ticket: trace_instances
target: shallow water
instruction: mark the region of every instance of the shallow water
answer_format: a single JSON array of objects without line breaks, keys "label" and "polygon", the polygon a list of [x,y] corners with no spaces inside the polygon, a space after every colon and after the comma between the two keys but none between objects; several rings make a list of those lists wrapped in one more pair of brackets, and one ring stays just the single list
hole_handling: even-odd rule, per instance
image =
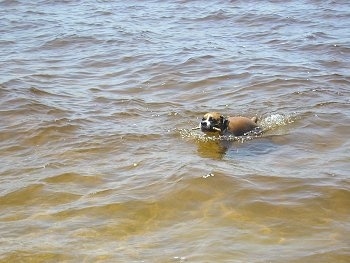
[{"label": "shallow water", "polygon": [[[115,1],[43,1],[32,3],[25,1],[1,1],[0,6],[1,21],[0,60],[2,65],[0,79],[0,238],[0,262],[349,262],[350,228],[350,142],[349,138],[350,100],[350,11],[347,1],[217,1],[130,1],[123,3]],[[257,116],[264,131],[262,135],[233,138],[211,137],[191,128],[197,127],[203,113],[214,110],[229,115]]]}]

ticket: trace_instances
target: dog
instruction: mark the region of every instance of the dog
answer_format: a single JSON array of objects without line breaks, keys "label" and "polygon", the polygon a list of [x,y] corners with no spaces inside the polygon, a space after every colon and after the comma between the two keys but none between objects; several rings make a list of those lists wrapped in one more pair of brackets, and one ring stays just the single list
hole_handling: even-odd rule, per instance
[{"label": "dog", "polygon": [[203,133],[209,133],[213,132],[218,133],[221,135],[227,134],[231,134],[235,136],[240,136],[244,135],[249,132],[253,131],[260,128],[257,123],[257,116],[250,119],[245,117],[229,117],[225,118],[224,116],[217,112],[210,112],[205,114],[200,123],[199,127]]}]

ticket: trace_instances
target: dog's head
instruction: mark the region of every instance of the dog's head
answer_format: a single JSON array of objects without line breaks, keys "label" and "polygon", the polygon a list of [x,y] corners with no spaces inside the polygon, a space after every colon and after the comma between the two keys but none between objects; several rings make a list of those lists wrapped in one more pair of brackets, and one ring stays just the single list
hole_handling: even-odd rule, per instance
[{"label": "dog's head", "polygon": [[210,112],[205,114],[200,123],[200,127],[203,132],[223,132],[226,128],[227,124],[227,120],[219,113],[215,112]]}]

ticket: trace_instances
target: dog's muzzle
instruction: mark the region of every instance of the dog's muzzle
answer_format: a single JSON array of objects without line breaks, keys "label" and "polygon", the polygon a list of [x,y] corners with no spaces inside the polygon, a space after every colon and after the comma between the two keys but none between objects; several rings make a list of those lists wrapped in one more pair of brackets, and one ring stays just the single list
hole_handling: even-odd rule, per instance
[{"label": "dog's muzzle", "polygon": [[205,120],[206,121],[201,121],[200,126],[204,128],[209,129],[211,125],[211,123],[209,121]]},{"label": "dog's muzzle", "polygon": [[215,131],[221,131],[221,129],[217,127],[213,126],[211,122],[207,120],[203,120],[205,121],[201,121],[200,126],[200,127],[203,132],[210,131],[214,132]]}]

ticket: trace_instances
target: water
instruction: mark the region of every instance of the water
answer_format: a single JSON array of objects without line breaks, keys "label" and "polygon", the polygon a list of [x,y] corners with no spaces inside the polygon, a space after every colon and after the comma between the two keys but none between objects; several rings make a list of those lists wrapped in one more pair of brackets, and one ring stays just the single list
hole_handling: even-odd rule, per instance
[{"label": "water", "polygon": [[[43,1],[32,3],[25,1],[1,1],[0,6],[1,21],[0,58],[1,63],[0,88],[0,253],[0,262],[350,262],[350,226],[350,149],[349,131],[350,107],[350,32],[350,7],[347,1],[216,1]],[[229,115],[257,116],[264,131],[263,135],[223,139],[205,136],[199,130],[190,130],[197,126],[204,113],[213,110]]]}]

